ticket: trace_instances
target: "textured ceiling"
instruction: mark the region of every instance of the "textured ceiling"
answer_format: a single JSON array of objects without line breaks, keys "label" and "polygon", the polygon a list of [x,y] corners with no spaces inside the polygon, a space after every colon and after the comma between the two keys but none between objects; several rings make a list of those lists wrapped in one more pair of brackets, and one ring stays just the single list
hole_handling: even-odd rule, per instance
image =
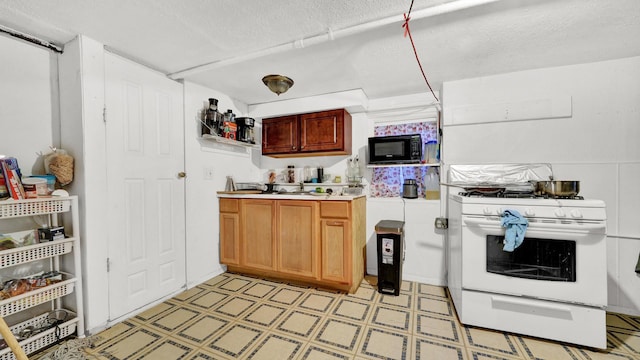
[{"label": "textured ceiling", "polygon": [[[408,38],[403,37],[403,14],[409,10],[410,0],[323,0],[309,1],[285,0],[239,1],[217,0],[0,0],[0,25],[61,45],[82,34],[102,43],[112,51],[149,66],[177,79],[183,78],[223,92],[247,104],[261,103],[361,88],[370,99],[428,91],[420,73]],[[636,0],[457,0],[415,0],[410,25],[422,64],[433,87],[437,90],[442,82],[521,70],[596,61],[640,55],[640,1]],[[269,91],[261,82],[262,76],[271,73],[284,74],[294,79],[296,85],[279,97]],[[447,6],[461,6],[453,10]]]}]

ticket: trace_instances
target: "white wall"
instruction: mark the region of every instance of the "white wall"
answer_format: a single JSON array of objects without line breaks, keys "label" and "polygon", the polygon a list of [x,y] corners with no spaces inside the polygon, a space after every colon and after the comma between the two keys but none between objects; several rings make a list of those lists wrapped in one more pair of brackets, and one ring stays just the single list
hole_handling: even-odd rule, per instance
[{"label": "white wall", "polygon": [[53,123],[57,116],[57,77],[53,78],[51,68],[56,66],[55,57],[50,51],[43,48],[10,38],[4,35],[0,35],[0,154],[17,158],[23,175],[43,174],[44,170],[42,159],[37,154],[42,151],[46,151],[51,145],[57,145],[58,139],[53,139]]},{"label": "white wall", "polygon": [[[59,145],[53,135],[53,123],[58,120],[57,105],[57,78],[51,78],[51,69],[56,67],[55,57],[50,51],[0,34],[0,154],[17,158],[23,176],[44,173],[43,161],[37,153],[47,149],[52,145]],[[26,276],[49,268],[49,261],[44,260],[20,266],[4,266],[0,271],[0,278],[2,282],[12,278]],[[0,220],[0,233],[7,233],[35,228],[39,221],[44,221],[43,217],[27,217]],[[13,324],[27,320],[31,316],[49,311],[43,305],[5,317],[6,323]],[[65,299],[64,304],[69,309],[75,309],[75,298],[71,296]]]},{"label": "white wall", "polygon": [[[640,252],[640,191],[637,180],[640,176],[640,96],[640,56],[610,61],[526,71],[444,83],[443,88],[443,123],[444,129],[443,156],[447,164],[507,163],[512,162],[546,162],[552,164],[555,178],[561,180],[579,180],[581,184],[580,194],[586,198],[602,199],[607,203],[608,247],[608,280],[609,310],[640,315],[640,277],[633,271]],[[529,114],[554,113],[551,104],[565,102],[570,99],[570,116],[558,118],[537,118],[522,121]],[[456,114],[475,114],[477,123],[456,125]]]},{"label": "white wall", "polygon": [[446,269],[444,233],[440,230],[436,230],[434,226],[434,219],[440,216],[440,201],[435,200],[392,198],[368,198],[367,203],[367,273],[377,275],[377,235],[374,227],[382,220],[389,220],[404,221],[404,236],[405,256],[403,266],[402,279],[428,284],[442,286],[446,285]]},{"label": "white wall", "polygon": [[90,38],[79,36],[65,45],[65,53],[59,56],[59,69],[52,71],[52,77],[59,73],[60,83],[60,125],[61,147],[74,157],[74,180],[67,190],[72,194],[79,196],[80,222],[83,269],[83,282],[86,330],[91,330],[105,326],[109,318],[108,296],[109,286],[107,269],[108,243],[107,230],[110,225],[107,220],[107,196],[105,138],[105,124],[103,119],[104,99],[104,46]]},{"label": "white wall", "polygon": [[225,267],[219,263],[219,207],[216,192],[224,190],[227,176],[231,176],[237,181],[254,181],[260,177],[259,162],[259,150],[248,151],[243,147],[236,147],[217,143],[199,138],[201,111],[208,106],[208,98],[215,98],[219,100],[219,111],[223,112],[231,108],[237,117],[247,113],[246,105],[231,99],[222,93],[187,81],[184,85],[185,133],[186,208],[187,274],[187,286],[192,287],[225,271]]}]

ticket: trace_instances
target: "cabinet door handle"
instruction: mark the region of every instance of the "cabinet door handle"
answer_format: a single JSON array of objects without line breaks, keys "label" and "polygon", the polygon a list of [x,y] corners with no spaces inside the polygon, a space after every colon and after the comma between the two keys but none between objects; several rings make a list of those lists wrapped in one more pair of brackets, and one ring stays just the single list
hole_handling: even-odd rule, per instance
[{"label": "cabinet door handle", "polygon": [[296,150],[296,146],[294,146],[293,145],[292,150]]},{"label": "cabinet door handle", "polygon": [[338,221],[331,221],[327,223],[329,226],[341,226],[345,223]]},{"label": "cabinet door handle", "polygon": [[306,148],[303,146],[305,145],[301,146],[301,150],[302,149]]}]

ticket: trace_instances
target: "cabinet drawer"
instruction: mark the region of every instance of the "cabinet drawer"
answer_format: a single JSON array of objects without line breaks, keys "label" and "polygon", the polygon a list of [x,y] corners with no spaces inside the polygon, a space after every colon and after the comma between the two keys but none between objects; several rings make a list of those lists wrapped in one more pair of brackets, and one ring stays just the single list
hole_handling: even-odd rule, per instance
[{"label": "cabinet drawer", "polygon": [[350,202],[342,201],[320,201],[320,217],[325,218],[337,218],[348,219],[350,216]]},{"label": "cabinet drawer", "polygon": [[239,210],[239,200],[237,199],[231,199],[221,198],[219,201],[220,212],[226,212],[237,213]]}]

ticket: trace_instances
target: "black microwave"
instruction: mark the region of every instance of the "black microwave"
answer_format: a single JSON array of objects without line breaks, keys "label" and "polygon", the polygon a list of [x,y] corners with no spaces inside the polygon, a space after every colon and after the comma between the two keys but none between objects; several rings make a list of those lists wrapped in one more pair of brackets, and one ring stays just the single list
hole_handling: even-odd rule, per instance
[{"label": "black microwave", "polygon": [[404,164],[421,163],[422,159],[422,140],[420,134],[409,134],[405,135],[386,136],[376,137],[368,137],[369,153],[369,164]]}]

